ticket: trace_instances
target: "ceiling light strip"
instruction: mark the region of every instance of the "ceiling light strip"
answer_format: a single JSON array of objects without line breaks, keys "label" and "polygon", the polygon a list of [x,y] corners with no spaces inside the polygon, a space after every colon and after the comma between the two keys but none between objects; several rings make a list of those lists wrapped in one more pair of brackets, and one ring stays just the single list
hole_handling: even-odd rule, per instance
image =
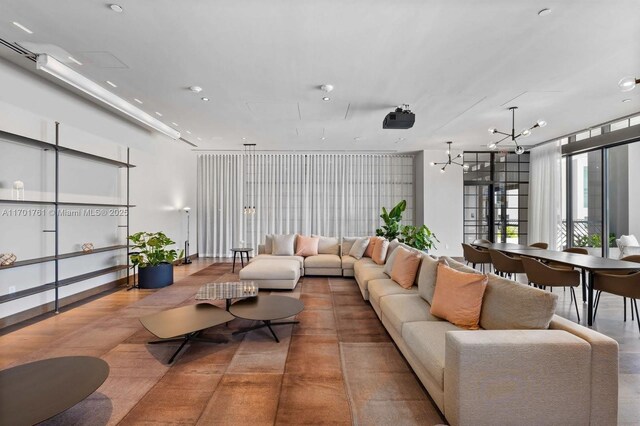
[{"label": "ceiling light strip", "polygon": [[84,92],[93,97],[119,111],[160,132],[174,139],[180,139],[180,132],[170,127],[102,87],[98,84],[87,78],[61,63],[49,55],[43,54],[37,55],[37,69],[45,72]]}]

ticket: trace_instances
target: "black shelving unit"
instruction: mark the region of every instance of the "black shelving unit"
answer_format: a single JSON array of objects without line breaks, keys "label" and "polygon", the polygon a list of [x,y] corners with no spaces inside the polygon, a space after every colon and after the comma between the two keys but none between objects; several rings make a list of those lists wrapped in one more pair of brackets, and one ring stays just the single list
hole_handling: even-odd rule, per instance
[{"label": "black shelving unit", "polygon": [[[129,220],[130,208],[136,207],[130,204],[130,169],[136,166],[130,163],[130,151],[127,147],[127,162],[112,159],[61,146],[59,138],[59,128],[60,124],[55,122],[55,143],[50,143],[0,130],[0,138],[11,142],[53,151],[55,156],[54,197],[53,201],[39,200],[22,200],[0,199],[0,204],[27,205],[51,205],[55,210],[53,229],[44,229],[43,233],[54,233],[54,255],[17,261],[11,265],[0,267],[0,271],[7,269],[43,263],[54,262],[54,281],[12,293],[0,296],[0,303],[4,303],[14,300],[48,291],[54,290],[54,312],[59,313],[59,288],[100,276],[123,270],[127,270],[127,284],[130,276],[130,265],[128,253],[130,248],[129,240],[124,244],[96,248],[90,251],[79,251],[60,254],[59,239],[60,230],[59,223],[59,207],[66,206],[126,208],[126,225],[118,225],[118,228],[126,228],[126,236],[129,236]],[[94,203],[60,201],[60,169],[59,160],[61,154],[98,162],[126,169],[126,204]],[[117,265],[66,278],[60,280],[60,261],[65,259],[118,250],[126,250],[127,265]]]}]

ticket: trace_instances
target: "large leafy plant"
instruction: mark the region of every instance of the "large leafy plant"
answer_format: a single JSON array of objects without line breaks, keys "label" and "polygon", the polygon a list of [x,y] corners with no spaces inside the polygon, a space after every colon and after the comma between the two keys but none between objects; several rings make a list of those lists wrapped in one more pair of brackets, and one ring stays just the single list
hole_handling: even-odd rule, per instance
[{"label": "large leafy plant", "polygon": [[138,232],[128,237],[132,244],[130,258],[133,265],[142,268],[149,266],[156,266],[162,263],[172,263],[176,260],[181,259],[184,255],[184,250],[178,251],[174,249],[167,249],[168,246],[176,244],[162,232],[149,233],[151,232]]},{"label": "large leafy plant", "polygon": [[402,200],[388,212],[385,207],[382,207],[382,214],[379,216],[384,220],[384,225],[376,230],[376,235],[383,237],[388,240],[391,241],[399,237],[401,230],[400,222],[402,219],[402,215],[406,208],[406,200]]},{"label": "large leafy plant", "polygon": [[418,227],[411,225],[407,225],[402,228],[401,234],[403,242],[410,246],[423,251],[427,251],[436,248],[435,241],[440,242],[432,231],[425,225]]}]

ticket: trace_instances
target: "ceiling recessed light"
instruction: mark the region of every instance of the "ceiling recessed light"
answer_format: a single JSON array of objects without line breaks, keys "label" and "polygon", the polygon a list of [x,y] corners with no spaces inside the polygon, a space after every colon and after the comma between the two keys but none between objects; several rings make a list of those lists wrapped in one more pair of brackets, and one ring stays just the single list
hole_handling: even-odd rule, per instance
[{"label": "ceiling recessed light", "polygon": [[207,102],[210,100],[210,99],[206,97],[202,97],[201,100]]},{"label": "ceiling recessed light", "polygon": [[202,91],[203,90],[202,87],[198,86],[191,86],[190,85],[189,90],[195,93],[198,93]]},{"label": "ceiling recessed light", "polygon": [[202,138],[201,137],[197,137],[197,138],[198,141],[202,141]]},{"label": "ceiling recessed light", "polygon": [[78,65],[83,65],[82,63],[73,57],[72,56],[68,56],[68,59],[77,64]]},{"label": "ceiling recessed light", "polygon": [[187,134],[191,134],[191,131],[187,130],[186,131]]},{"label": "ceiling recessed light", "polygon": [[321,137],[321,140],[325,140],[327,138],[325,137]]},{"label": "ceiling recessed light", "polygon": [[245,139],[246,141],[246,137],[242,137],[243,142]]},{"label": "ceiling recessed light", "polygon": [[176,122],[172,122],[171,124],[177,127],[179,126]]},{"label": "ceiling recessed light", "polygon": [[551,9],[547,8],[544,8],[538,12],[538,16],[545,16],[550,14],[551,13]]},{"label": "ceiling recessed light", "polygon": [[358,141],[362,138],[359,137],[356,137],[352,140],[357,141]]},{"label": "ceiling recessed light", "polygon": [[32,31],[23,25],[15,21],[13,21],[13,24],[17,27],[21,29],[29,34],[33,34],[33,31]]},{"label": "ceiling recessed light", "polygon": [[163,113],[162,115],[161,113],[156,111],[155,114],[160,117],[162,117]]},{"label": "ceiling recessed light", "polygon": [[322,100],[324,101],[328,101],[331,99],[328,97],[323,97]]},{"label": "ceiling recessed light", "polygon": [[320,86],[320,88],[321,90],[328,93],[334,90],[334,86],[330,84],[324,84]]},{"label": "ceiling recessed light", "polygon": [[123,7],[117,4],[112,4],[108,7],[110,7],[112,11],[119,13],[123,12]]},{"label": "ceiling recessed light", "polygon": [[140,100],[136,98],[134,98],[134,101],[140,104],[142,104],[144,103]]},{"label": "ceiling recessed light", "polygon": [[621,101],[624,103],[626,103],[631,101],[631,99],[625,99]]},{"label": "ceiling recessed light", "polygon": [[107,80],[106,83],[114,88],[117,88],[117,85],[112,82]]}]

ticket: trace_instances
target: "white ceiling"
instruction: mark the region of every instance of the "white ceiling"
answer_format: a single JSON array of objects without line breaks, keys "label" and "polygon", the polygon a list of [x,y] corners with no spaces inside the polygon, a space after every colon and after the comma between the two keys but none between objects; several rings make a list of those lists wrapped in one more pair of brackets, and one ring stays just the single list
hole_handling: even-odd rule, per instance
[{"label": "white ceiling", "polygon": [[[54,1],[30,0],[1,0],[0,37],[11,42],[30,42],[57,45],[85,64],[70,66],[97,82],[112,81],[119,86],[111,91],[127,99],[139,98],[148,113],[161,112],[166,123],[177,122],[182,135],[204,149],[241,149],[243,142],[258,143],[258,149],[335,150],[410,150],[443,147],[446,140],[454,140],[454,146],[477,149],[497,139],[486,131],[490,127],[510,131],[509,106],[517,105],[516,131],[544,118],[549,126],[535,130],[525,143],[533,144],[640,110],[640,87],[629,93],[620,93],[616,82],[625,75],[640,76],[640,0],[393,0],[273,0],[213,1],[191,0],[116,0],[125,10],[120,14],[111,11],[107,2],[96,0]],[[416,114],[416,125],[410,130],[382,130],[382,120],[396,105],[407,103]],[[330,102],[324,102],[319,86],[325,82],[335,85]],[[7,49],[0,49],[1,55],[36,70],[34,63],[21,60]],[[32,36],[11,24],[14,20],[33,30]],[[205,88],[199,95],[185,89],[193,84]],[[553,13],[542,18],[537,11],[549,7]],[[201,102],[202,95],[212,100]]]}]

